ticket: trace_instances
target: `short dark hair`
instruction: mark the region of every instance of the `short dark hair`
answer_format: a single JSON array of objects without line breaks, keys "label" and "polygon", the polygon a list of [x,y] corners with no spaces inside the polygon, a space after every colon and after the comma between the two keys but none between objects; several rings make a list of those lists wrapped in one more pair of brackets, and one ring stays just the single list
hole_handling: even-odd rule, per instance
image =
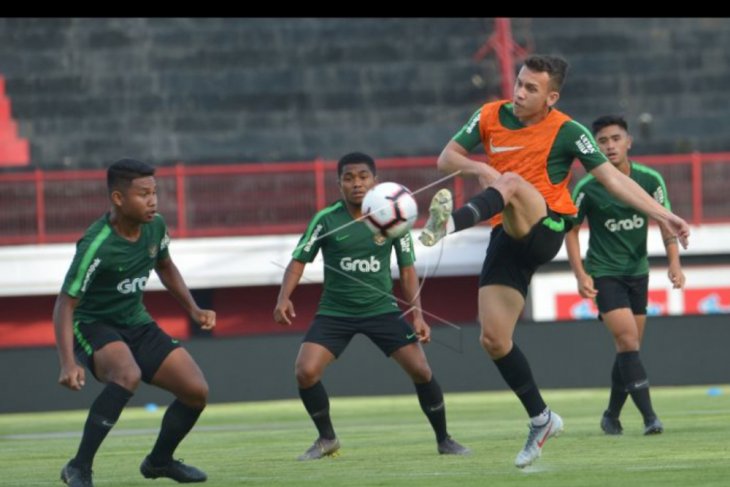
[{"label": "short dark hair", "polygon": [[594,136],[605,127],[613,125],[617,125],[621,127],[628,133],[628,124],[622,116],[618,115],[605,115],[600,117],[593,121],[592,126],[592,132]]},{"label": "short dark hair", "polygon": [[124,158],[115,162],[108,168],[107,175],[107,185],[109,192],[116,190],[126,190],[131,184],[133,180],[142,177],[153,176],[155,172],[155,168],[148,164],[131,158]]},{"label": "short dark hair", "polygon": [[524,65],[532,71],[539,72],[546,72],[549,76],[550,81],[554,90],[559,92],[566,78],[569,66],[568,62],[564,58],[557,56],[535,54],[530,56],[524,61]]},{"label": "short dark hair", "polygon": [[366,154],[359,152],[353,152],[345,155],[338,161],[337,170],[338,178],[342,176],[343,169],[345,165],[352,164],[357,164],[362,163],[366,164],[374,175],[376,175],[376,168],[374,159],[370,156]]}]

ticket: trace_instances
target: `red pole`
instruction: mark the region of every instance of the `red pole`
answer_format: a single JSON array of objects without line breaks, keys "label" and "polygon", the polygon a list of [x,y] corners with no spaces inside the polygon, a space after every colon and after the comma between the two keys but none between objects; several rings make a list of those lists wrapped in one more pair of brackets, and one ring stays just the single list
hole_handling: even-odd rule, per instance
[{"label": "red pole", "polygon": [[693,223],[697,225],[701,223],[703,218],[702,197],[702,157],[700,152],[693,152],[691,156],[692,178],[692,197],[693,219]]},{"label": "red pole", "polygon": [[178,162],[175,167],[176,189],[177,213],[177,220],[179,237],[183,238],[187,237],[187,230],[186,213],[185,209],[186,205],[185,188],[184,165],[180,162]]},{"label": "red pole", "polygon": [[315,180],[316,202],[316,207],[318,211],[324,208],[326,200],[325,189],[325,171],[324,162],[321,158],[317,158],[314,162]]},{"label": "red pole", "polygon": [[36,213],[37,233],[38,231],[37,239],[39,244],[46,243],[45,209],[45,202],[44,187],[43,172],[38,168],[34,171],[36,194]]},{"label": "red pole", "polygon": [[496,41],[494,45],[495,53],[498,59],[500,65],[502,96],[503,99],[511,99],[512,95],[515,78],[514,73],[514,66],[513,51],[515,45],[512,36],[510,18],[495,18],[495,37]]}]

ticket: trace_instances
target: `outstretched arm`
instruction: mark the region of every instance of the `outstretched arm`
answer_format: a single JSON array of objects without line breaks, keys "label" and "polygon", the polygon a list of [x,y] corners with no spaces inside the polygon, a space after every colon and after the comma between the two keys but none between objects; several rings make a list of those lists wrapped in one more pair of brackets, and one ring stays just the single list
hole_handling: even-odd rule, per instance
[{"label": "outstretched arm", "polygon": [[677,237],[684,248],[687,248],[689,235],[689,226],[686,221],[670,211],[655,200],[634,181],[609,163],[603,163],[589,172],[614,196],[623,202],[644,213],[659,223],[669,234]]},{"label": "outstretched arm", "polygon": [[209,330],[215,327],[216,316],[215,311],[211,310],[202,309],[198,307],[177,267],[170,257],[164,259],[158,260],[155,270],[165,288],[172,294],[195,321],[205,330]]},{"label": "outstretched arm", "polygon": [[425,343],[430,342],[431,336],[430,327],[423,318],[419,288],[419,281],[414,265],[404,266],[399,268],[400,274],[401,288],[403,292],[404,298],[408,303],[410,312],[412,312],[412,321],[414,329],[418,336],[420,342]]},{"label": "outstretched arm", "polygon": [[486,188],[502,175],[495,169],[487,164],[468,158],[469,151],[456,141],[451,140],[442,151],[437,161],[437,167],[442,172],[450,174],[457,171],[463,176],[478,178],[481,186]]},{"label": "outstretched arm", "polygon": [[287,267],[283,278],[274,312],[274,320],[281,325],[291,325],[291,321],[296,315],[293,303],[290,298],[291,295],[298,284],[303,274],[306,264],[302,262],[292,259]]}]

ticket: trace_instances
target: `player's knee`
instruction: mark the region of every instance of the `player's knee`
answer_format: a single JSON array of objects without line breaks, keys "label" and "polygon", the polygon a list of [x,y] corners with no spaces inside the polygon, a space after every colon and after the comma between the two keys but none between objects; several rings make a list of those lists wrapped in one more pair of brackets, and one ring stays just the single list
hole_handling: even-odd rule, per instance
[{"label": "player's knee", "polygon": [[616,346],[618,352],[638,351],[640,343],[638,333],[628,332],[615,335],[614,338]]},{"label": "player's knee", "polygon": [[482,332],[480,336],[480,343],[482,347],[492,358],[505,356],[509,349],[509,344],[502,341],[486,332]]},{"label": "player's knee", "polygon": [[491,186],[500,193],[505,203],[509,202],[514,194],[517,192],[520,187],[525,181],[520,175],[512,172],[504,172]]},{"label": "player's knee", "polygon": [[192,385],[186,395],[186,399],[184,402],[189,406],[196,409],[202,409],[206,406],[209,392],[209,388],[206,381],[202,381]]},{"label": "player's knee", "polygon": [[421,384],[430,382],[432,378],[432,372],[427,362],[423,364],[421,364],[410,371],[410,376],[414,383]]},{"label": "player's knee", "polygon": [[130,365],[116,369],[108,373],[106,378],[108,382],[113,382],[130,391],[135,391],[141,380],[141,370],[135,364],[134,366]]},{"label": "player's knee", "polygon": [[501,175],[500,181],[500,186],[503,186],[504,189],[510,193],[514,193],[525,180],[519,174],[511,172],[506,172]]},{"label": "player's knee", "polygon": [[318,367],[312,365],[296,363],[295,368],[295,375],[299,388],[309,388],[316,384],[320,379],[321,374]]}]

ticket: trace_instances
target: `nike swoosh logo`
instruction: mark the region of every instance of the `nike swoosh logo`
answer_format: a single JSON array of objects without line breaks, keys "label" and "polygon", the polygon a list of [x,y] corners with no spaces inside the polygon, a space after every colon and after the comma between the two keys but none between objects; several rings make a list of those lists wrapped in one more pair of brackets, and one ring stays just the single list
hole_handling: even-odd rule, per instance
[{"label": "nike swoosh logo", "polygon": [[112,428],[115,424],[114,422],[110,422],[106,420],[102,420],[101,423],[104,426],[108,428]]},{"label": "nike swoosh logo", "polygon": [[519,150],[525,147],[523,146],[494,146],[492,140],[491,136],[490,138],[489,144],[490,152],[493,153],[500,153]]},{"label": "nike swoosh logo", "polygon": [[413,333],[406,335],[406,339],[411,339],[415,337],[416,335],[415,331],[414,333]]},{"label": "nike swoosh logo", "polygon": [[537,444],[539,448],[542,448],[544,444],[548,438],[551,432],[552,423],[552,419],[546,429],[546,431],[543,437],[539,440],[538,440]]},{"label": "nike swoosh logo", "polygon": [[336,236],[336,241],[342,241],[348,238],[349,238],[350,235],[348,234],[346,235],[344,235]]},{"label": "nike swoosh logo", "polygon": [[562,218],[560,218],[560,221],[556,221],[549,217],[545,217],[545,218],[542,222],[542,224],[551,230],[557,232],[563,232],[565,229],[565,220]]}]

